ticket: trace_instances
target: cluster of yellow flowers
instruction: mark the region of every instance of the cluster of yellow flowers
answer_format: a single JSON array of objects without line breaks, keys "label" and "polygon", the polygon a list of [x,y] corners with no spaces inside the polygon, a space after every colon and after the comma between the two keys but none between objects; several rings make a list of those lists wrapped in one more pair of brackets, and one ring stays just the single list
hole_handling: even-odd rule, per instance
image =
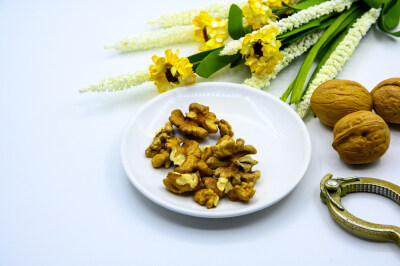
[{"label": "cluster of yellow flowers", "polygon": [[[200,11],[200,13],[192,19],[192,25],[173,25],[174,20],[168,25],[173,27],[134,37],[126,38],[115,44],[106,47],[126,51],[152,48],[186,40],[194,39],[202,43],[199,51],[205,51],[225,46],[224,43],[229,38],[228,27],[228,20],[220,17],[213,17],[205,11]],[[138,71],[131,74],[122,75],[104,80],[86,89],[82,89],[81,92],[92,91],[102,91],[121,90],[131,86],[138,85],[146,81],[154,81],[154,83],[160,93],[180,86],[184,86],[194,84],[196,79],[196,75],[193,70],[193,66],[186,57],[179,58],[179,49],[175,53],[170,49],[166,49],[164,58],[154,55],[152,58],[153,63],[148,70]],[[264,73],[270,74],[278,62],[284,57],[279,51],[281,43],[276,40],[277,28],[273,28],[246,35],[242,51],[241,52],[252,72],[257,74]],[[241,4],[245,25],[250,26],[254,30],[258,29],[278,19],[272,12],[272,7],[282,7],[281,0],[248,0],[247,4]],[[190,16],[183,14],[185,17],[194,17],[191,11]],[[286,4],[291,0],[283,0]],[[191,31],[192,33],[191,37],[188,37]],[[125,81],[130,81],[125,85]]]},{"label": "cluster of yellow flowers", "polygon": [[[283,55],[279,50],[281,43],[275,38],[278,33],[278,29],[274,27],[252,34],[247,34],[244,40],[241,52],[242,56],[246,58],[246,65],[248,65],[253,73],[259,74],[264,73],[271,74],[278,61],[283,60]],[[192,69],[192,65],[186,57],[178,58],[179,51],[173,53],[171,49],[167,49],[164,57],[153,56],[154,65],[150,65],[150,80],[154,82],[157,87],[159,92],[164,92],[179,86],[190,85],[195,83],[196,76]],[[229,36],[228,31],[228,22],[226,19],[214,18],[205,11],[201,11],[200,14],[193,19],[194,31],[194,38],[204,44],[200,47],[200,51],[204,51],[216,48],[222,47]],[[249,0],[247,5],[242,8],[247,26],[252,26],[253,29],[258,29],[267,24],[277,19],[269,5],[276,7],[281,7],[281,1],[277,1]]]},{"label": "cluster of yellow flowers", "polygon": [[279,50],[281,43],[279,40],[276,40],[276,36],[278,33],[278,28],[272,27],[257,32],[254,34],[248,34],[244,37],[243,42],[242,48],[240,52],[246,59],[245,64],[249,66],[251,71],[256,74],[259,75],[263,73],[271,74],[276,65],[279,61],[283,59],[283,54]]},{"label": "cluster of yellow flowers", "polygon": [[196,76],[193,71],[192,65],[186,57],[179,58],[179,49],[174,54],[170,48],[165,51],[165,57],[159,57],[155,55],[151,58],[155,65],[150,65],[149,69],[150,73],[150,80],[154,82],[158,89],[159,93],[181,86],[191,85],[195,83]]},{"label": "cluster of yellow flowers", "polygon": [[196,16],[193,21],[195,27],[194,34],[194,38],[204,44],[200,47],[200,51],[204,51],[216,48],[223,46],[223,42],[228,39],[229,36],[227,27],[228,21],[224,19],[216,18],[211,17],[207,12],[201,11],[199,16]]},{"label": "cluster of yellow flowers", "polygon": [[[275,4],[275,2],[265,2],[261,0],[249,0],[247,5],[242,8],[243,14],[246,20],[246,26],[251,26],[254,31],[272,22],[277,20],[277,16],[273,14],[272,9],[273,6],[270,4]],[[282,1],[275,1],[280,3]]]}]

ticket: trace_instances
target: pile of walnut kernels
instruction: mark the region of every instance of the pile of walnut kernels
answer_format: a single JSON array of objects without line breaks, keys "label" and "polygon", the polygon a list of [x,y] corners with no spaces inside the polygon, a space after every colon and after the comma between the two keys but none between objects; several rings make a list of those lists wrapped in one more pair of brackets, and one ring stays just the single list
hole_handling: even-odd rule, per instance
[{"label": "pile of walnut kernels", "polygon": [[[261,177],[260,171],[252,171],[252,167],[259,162],[251,158],[251,154],[256,154],[257,150],[251,145],[245,145],[244,140],[239,138],[235,141],[232,137],[234,133],[230,124],[226,121],[217,119],[215,114],[209,111],[209,107],[193,102],[189,107],[189,112],[184,115],[180,109],[173,110],[166,125],[157,131],[152,142],[145,152],[146,157],[152,158],[152,164],[155,168],[175,166],[173,172],[169,172],[163,182],[166,188],[170,191],[177,194],[186,193],[194,193],[194,200],[201,205],[211,208],[216,207],[220,198],[228,196],[229,200],[246,202],[255,195],[254,183]],[[215,134],[219,130],[221,138],[215,145],[199,147],[197,140],[207,138],[209,134]],[[174,125],[182,134],[189,138],[185,139],[174,136]]]}]

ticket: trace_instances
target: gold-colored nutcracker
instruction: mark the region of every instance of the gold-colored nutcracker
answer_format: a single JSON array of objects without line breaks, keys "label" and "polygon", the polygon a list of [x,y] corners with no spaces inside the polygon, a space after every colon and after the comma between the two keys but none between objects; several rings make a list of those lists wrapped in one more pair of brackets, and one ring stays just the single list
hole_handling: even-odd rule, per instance
[{"label": "gold-colored nutcracker", "polygon": [[322,200],[328,207],[329,211],[336,222],[350,232],[360,236],[372,239],[393,241],[400,246],[400,227],[389,225],[384,225],[368,222],[356,217],[347,211],[343,206],[341,202],[341,197],[349,193],[358,192],[367,192],[374,193],[385,196],[399,204],[400,204],[400,187],[387,181],[373,178],[361,177],[339,178],[332,178],[332,174],[327,174],[322,179],[320,185],[321,193],[320,195]]}]

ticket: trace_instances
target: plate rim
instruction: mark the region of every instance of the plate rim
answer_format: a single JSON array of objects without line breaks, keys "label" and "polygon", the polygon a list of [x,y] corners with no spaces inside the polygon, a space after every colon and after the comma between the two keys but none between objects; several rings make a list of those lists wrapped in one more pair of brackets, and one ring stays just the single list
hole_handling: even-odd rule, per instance
[{"label": "plate rim", "polygon": [[[156,96],[140,107],[134,116],[128,122],[124,129],[121,141],[121,155],[123,167],[125,172],[133,186],[148,199],[160,206],[175,212],[195,217],[208,218],[227,218],[241,216],[259,211],[273,205],[284,198],[293,191],[303,178],[310,164],[312,148],[310,134],[304,122],[291,107],[276,97],[265,91],[242,84],[226,82],[204,82],[189,86],[181,87],[168,91]],[[261,204],[251,207],[232,211],[220,212],[200,212],[196,210],[189,210],[183,207],[175,206],[164,201],[155,196],[151,193],[134,178],[134,174],[130,172],[128,165],[127,159],[124,155],[127,148],[124,144],[128,136],[128,130],[145,109],[154,102],[159,100],[184,91],[189,90],[194,87],[198,89],[206,88],[210,86],[228,86],[226,85],[236,87],[239,89],[249,90],[268,98],[276,102],[281,105],[291,113],[299,123],[305,133],[306,143],[306,162],[297,179],[289,189],[279,197],[272,201],[265,204]]]}]

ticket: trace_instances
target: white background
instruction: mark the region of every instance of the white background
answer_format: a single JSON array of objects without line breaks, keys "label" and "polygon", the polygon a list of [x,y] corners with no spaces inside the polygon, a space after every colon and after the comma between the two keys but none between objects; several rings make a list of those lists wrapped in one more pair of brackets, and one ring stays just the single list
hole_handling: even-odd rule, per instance
[{"label": "white background", "polygon": [[[280,265],[398,265],[400,261],[399,247],[392,243],[378,243],[358,238],[341,229],[333,220],[319,197],[319,183],[323,175],[330,172],[337,176],[371,176],[400,184],[400,126],[391,126],[391,146],[382,159],[366,166],[349,166],[342,162],[332,147],[332,131],[310,116],[306,121],[313,144],[311,164],[304,178],[291,194],[270,208],[243,217],[213,220],[191,217],[171,212],[150,202],[131,185],[123,170],[120,158],[120,141],[125,126],[138,109],[158,93],[151,84],[116,93],[92,94],[79,94],[78,90],[95,82],[100,78],[147,68],[153,54],[163,55],[164,48],[141,52],[122,54],[102,48],[120,38],[151,30],[146,22],[164,13],[214,2],[210,0],[194,2],[180,0],[158,1],[0,1],[0,265]],[[373,28],[368,33],[338,77],[358,81],[370,90],[383,79],[399,76],[400,42]],[[354,194],[343,198],[345,207],[359,217],[370,221],[400,226],[399,205],[378,195]],[[277,96],[281,95],[299,70],[301,59],[280,74],[267,91]],[[240,67],[230,72],[222,71],[209,80],[240,83],[249,75],[245,69]],[[175,45],[186,56],[196,52],[197,44]]]}]

